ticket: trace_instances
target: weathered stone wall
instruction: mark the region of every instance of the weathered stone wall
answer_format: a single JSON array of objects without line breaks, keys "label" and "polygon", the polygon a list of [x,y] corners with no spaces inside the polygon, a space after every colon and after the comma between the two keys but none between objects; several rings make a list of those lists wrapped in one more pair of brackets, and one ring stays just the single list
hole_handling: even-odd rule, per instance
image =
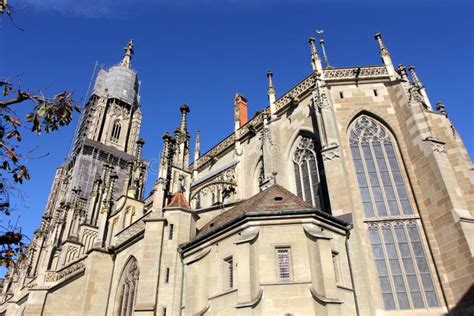
[{"label": "weathered stone wall", "polygon": [[[299,219],[290,217],[285,218],[256,220],[205,240],[199,245],[184,253],[185,273],[184,314],[189,315],[205,310],[208,315],[282,315],[289,313],[296,315],[310,315],[316,312],[327,315],[341,315],[342,310],[353,315],[355,310],[344,232],[319,223],[309,218]],[[281,281],[279,277],[276,251],[277,247],[290,247],[291,280]],[[234,270],[233,287],[229,288],[226,276],[226,260],[232,257]],[[313,297],[312,291],[321,297],[336,302],[323,304]],[[337,254],[334,262],[332,254]]]}]

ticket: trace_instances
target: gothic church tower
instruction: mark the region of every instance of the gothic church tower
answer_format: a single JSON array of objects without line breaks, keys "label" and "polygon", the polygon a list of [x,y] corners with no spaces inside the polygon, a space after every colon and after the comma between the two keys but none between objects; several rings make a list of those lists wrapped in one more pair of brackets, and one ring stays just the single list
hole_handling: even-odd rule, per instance
[{"label": "gothic church tower", "polygon": [[65,162],[57,170],[40,228],[36,231],[28,253],[28,259],[23,262],[18,277],[18,282],[26,284],[35,277],[38,283],[48,277],[46,271],[57,271],[92,248],[104,248],[107,234],[107,219],[112,211],[115,200],[123,195],[136,199],[142,199],[145,182],[146,165],[141,158],[142,147],[144,143],[139,137],[142,116],[140,108],[139,81],[136,73],[130,66],[135,46],[131,40],[125,48],[125,53],[120,63],[106,70],[101,68],[96,78],[92,94],[84,109],[73,143],[72,150]]}]

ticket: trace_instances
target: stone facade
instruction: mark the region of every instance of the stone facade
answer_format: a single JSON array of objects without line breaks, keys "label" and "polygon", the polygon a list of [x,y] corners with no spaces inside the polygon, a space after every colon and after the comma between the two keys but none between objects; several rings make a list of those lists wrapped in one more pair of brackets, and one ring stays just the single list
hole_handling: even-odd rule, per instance
[{"label": "stone facade", "polygon": [[200,138],[196,137],[194,162],[190,164],[190,136],[187,129],[189,107],[183,104],[178,127],[173,135],[165,133],[159,174],[149,195],[145,199],[143,191],[147,164],[141,157],[143,142],[139,137],[141,118],[137,75],[131,67],[133,43],[128,44],[120,64],[100,73],[78,130],[71,155],[56,173],[45,213],[25,259],[10,270],[4,282],[0,311],[4,315],[379,315],[470,315],[474,313],[474,176],[472,163],[460,136],[449,119],[445,106],[439,103],[434,109],[414,68],[394,67],[388,50],[377,32],[376,37],[382,64],[377,66],[342,68],[324,68],[313,37],[310,42],[312,72],[281,97],[276,96],[272,72],[268,73],[268,106],[251,119],[247,120],[247,100],[238,94],[234,100],[235,118],[234,132],[204,154],[200,155]]}]

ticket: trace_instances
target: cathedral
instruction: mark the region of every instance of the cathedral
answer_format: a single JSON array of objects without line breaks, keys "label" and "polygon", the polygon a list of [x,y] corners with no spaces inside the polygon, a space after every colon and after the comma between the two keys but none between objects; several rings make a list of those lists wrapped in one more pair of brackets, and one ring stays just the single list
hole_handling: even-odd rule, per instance
[{"label": "cathedral", "polygon": [[148,315],[167,316],[190,315],[314,315],[343,316],[474,315],[474,168],[468,153],[443,104],[433,105],[414,67],[395,66],[379,32],[375,38],[381,60],[380,65],[333,68],[325,61],[324,40],[309,39],[308,75],[283,94],[277,95],[273,82],[272,73],[268,72],[268,103],[249,119],[246,96],[236,94],[234,100],[234,130],[205,153],[201,153],[199,132],[192,140],[187,126],[191,108],[184,104],[177,111],[175,132],[164,134],[158,173],[150,192],[144,192],[149,164],[142,156],[140,82],[132,64],[134,45],[129,41],[120,64],[98,71],[93,88],[78,125],[70,154],[56,172],[43,216],[24,258],[9,270],[3,282],[0,298],[0,315]]}]

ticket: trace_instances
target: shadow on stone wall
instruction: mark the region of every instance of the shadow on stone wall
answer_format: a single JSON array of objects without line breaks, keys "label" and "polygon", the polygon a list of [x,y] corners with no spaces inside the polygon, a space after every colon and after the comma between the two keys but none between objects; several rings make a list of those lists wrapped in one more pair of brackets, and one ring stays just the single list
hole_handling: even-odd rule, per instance
[{"label": "shadow on stone wall", "polygon": [[448,315],[451,316],[470,316],[474,315],[474,285],[473,284],[461,299],[451,311]]}]

